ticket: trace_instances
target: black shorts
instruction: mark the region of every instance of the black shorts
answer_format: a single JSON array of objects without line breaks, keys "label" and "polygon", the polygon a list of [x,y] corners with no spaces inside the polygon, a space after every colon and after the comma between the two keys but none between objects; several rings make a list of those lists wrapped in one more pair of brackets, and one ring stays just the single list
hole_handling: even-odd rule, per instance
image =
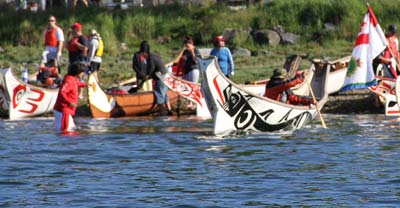
[{"label": "black shorts", "polygon": [[101,70],[100,69],[100,67],[101,63],[95,62],[91,62],[90,65],[90,71],[92,72]]}]

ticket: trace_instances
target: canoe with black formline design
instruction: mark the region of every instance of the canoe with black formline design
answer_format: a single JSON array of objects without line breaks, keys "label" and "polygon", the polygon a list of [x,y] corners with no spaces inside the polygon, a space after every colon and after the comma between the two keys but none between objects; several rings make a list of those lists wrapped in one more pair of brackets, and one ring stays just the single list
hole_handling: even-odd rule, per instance
[{"label": "canoe with black formline design", "polygon": [[[329,65],[322,63],[313,63],[310,68],[306,80],[309,82],[317,100],[316,105],[304,106],[287,104],[261,96],[251,92],[236,84],[224,76],[219,68],[215,57],[211,56],[205,59],[198,58],[202,79],[201,87],[208,107],[214,122],[214,128],[213,133],[217,135],[225,135],[234,133],[249,132],[270,132],[282,130],[287,130],[298,129],[309,123],[314,119],[318,112],[316,106],[321,109],[327,101],[328,97],[327,89],[327,81],[329,73]],[[310,96],[310,90],[299,90],[304,93],[299,95]]]}]

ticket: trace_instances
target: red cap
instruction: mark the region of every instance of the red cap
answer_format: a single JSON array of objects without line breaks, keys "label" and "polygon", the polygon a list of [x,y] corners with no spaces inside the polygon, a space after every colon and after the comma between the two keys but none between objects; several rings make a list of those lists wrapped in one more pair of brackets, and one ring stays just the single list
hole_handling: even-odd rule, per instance
[{"label": "red cap", "polygon": [[83,30],[82,29],[82,25],[79,23],[75,23],[70,27],[73,29]]},{"label": "red cap", "polygon": [[225,41],[224,37],[222,36],[216,36],[213,41],[215,43],[221,41]]}]

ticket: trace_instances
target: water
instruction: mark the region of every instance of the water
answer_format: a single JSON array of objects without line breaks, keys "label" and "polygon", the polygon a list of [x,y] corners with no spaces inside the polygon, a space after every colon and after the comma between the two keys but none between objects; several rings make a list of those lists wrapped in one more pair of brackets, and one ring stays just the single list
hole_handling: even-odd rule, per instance
[{"label": "water", "polygon": [[204,121],[191,118],[143,118],[94,120],[90,118],[76,118],[82,129],[79,136],[63,136],[52,133],[52,118],[42,118],[20,121],[1,120],[0,125],[0,207],[167,207],[178,208],[217,207],[272,207],[291,206],[398,207],[400,203],[400,129],[398,120],[378,115],[324,115],[328,129],[322,129],[318,119],[305,128],[294,132],[259,134],[219,138],[211,135],[212,129],[212,121]]}]

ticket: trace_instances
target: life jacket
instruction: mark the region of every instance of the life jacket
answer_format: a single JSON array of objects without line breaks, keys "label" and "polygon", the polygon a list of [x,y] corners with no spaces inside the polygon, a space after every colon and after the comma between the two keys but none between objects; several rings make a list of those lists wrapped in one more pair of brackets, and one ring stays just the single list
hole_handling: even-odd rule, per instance
[{"label": "life jacket", "polygon": [[73,37],[70,42],[69,46],[68,47],[68,51],[73,52],[78,52],[80,50],[77,44],[75,43],[78,43],[79,39],[79,37]]},{"label": "life jacket", "polygon": [[391,52],[396,60],[398,57],[398,41],[395,35],[391,36],[386,38],[388,42],[388,48],[390,48],[390,50],[385,50],[384,53],[384,57],[388,59],[390,59],[392,57]]},{"label": "life jacket", "polygon": [[95,56],[100,57],[102,57],[104,48],[104,44],[102,38],[100,37],[96,37],[98,36],[94,37],[95,38],[98,40],[99,44],[95,54]]},{"label": "life jacket", "polygon": [[56,47],[58,45],[58,41],[56,36],[56,32],[58,28],[59,27],[54,27],[56,28],[49,28],[46,30],[45,37],[45,45],[48,46]]}]

